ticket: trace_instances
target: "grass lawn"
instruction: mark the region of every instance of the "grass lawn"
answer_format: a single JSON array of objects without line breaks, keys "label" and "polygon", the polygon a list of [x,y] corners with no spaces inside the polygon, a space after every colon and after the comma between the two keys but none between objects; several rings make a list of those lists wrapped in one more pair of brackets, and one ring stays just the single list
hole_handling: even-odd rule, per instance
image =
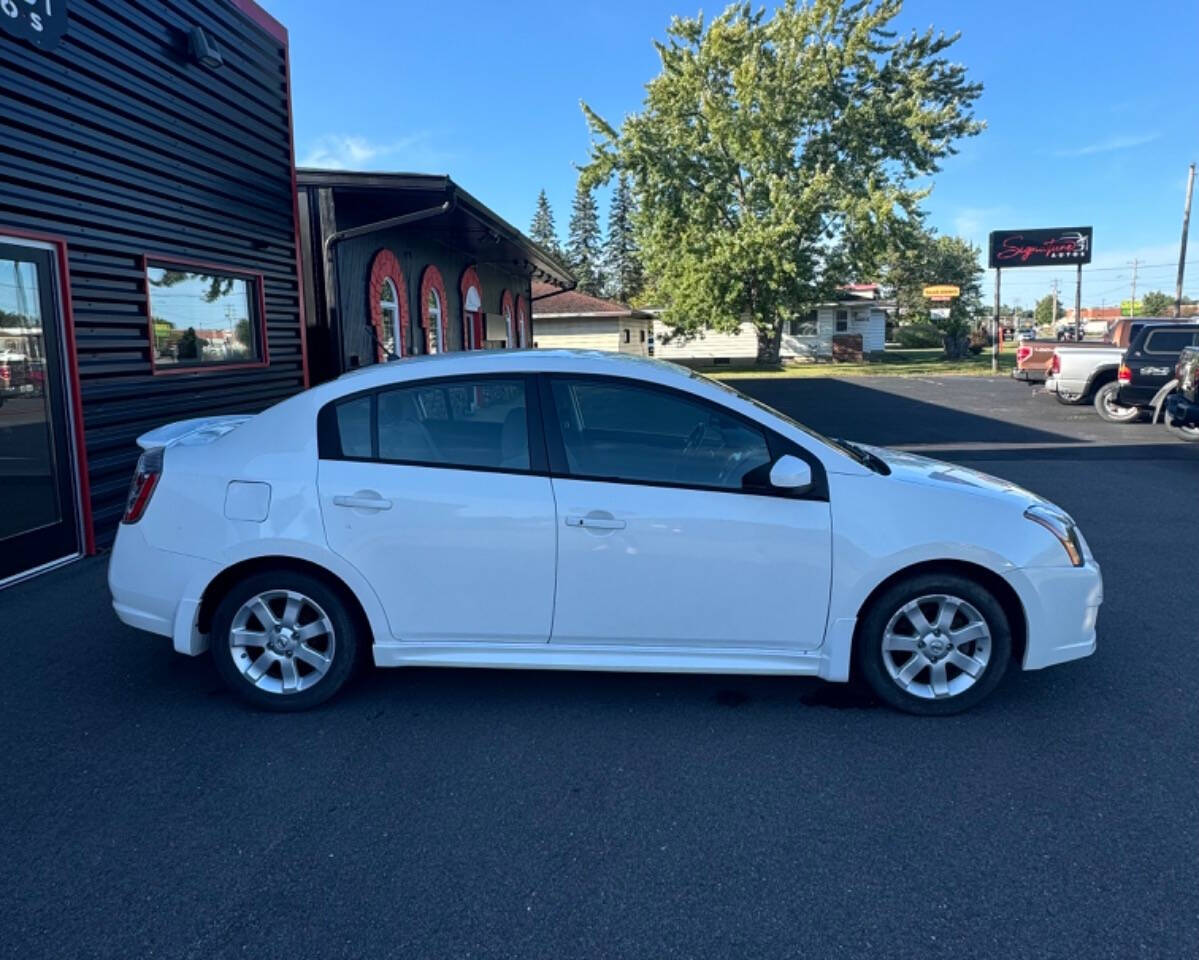
[{"label": "grass lawn", "polygon": [[[733,379],[753,377],[925,376],[941,376],[964,375],[991,376],[991,356],[989,348],[979,355],[969,355],[966,359],[948,361],[940,348],[902,349],[887,349],[880,358],[856,363],[834,363],[830,361],[798,363],[775,367],[732,368],[706,367],[700,372],[723,379]],[[1015,365],[1016,344],[1006,343],[999,357],[999,375],[1006,376]]]}]

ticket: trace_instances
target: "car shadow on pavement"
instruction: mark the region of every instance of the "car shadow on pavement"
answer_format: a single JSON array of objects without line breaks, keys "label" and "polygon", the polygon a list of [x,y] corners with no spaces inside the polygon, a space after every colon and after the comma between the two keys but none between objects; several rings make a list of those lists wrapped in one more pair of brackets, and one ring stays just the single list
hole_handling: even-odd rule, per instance
[{"label": "car shadow on pavement", "polygon": [[[860,382],[827,378],[795,379],[739,379],[735,385],[744,393],[782,412],[809,427],[829,436],[887,446],[915,444],[991,443],[1004,444],[1083,444],[1082,439],[937,403],[932,403]],[[985,406],[987,397],[980,397],[978,402]]]}]

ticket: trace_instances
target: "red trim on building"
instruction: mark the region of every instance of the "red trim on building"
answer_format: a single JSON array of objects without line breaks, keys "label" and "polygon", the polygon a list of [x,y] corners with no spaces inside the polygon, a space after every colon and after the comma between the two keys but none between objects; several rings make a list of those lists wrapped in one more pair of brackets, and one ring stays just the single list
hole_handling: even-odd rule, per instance
[{"label": "red trim on building", "polygon": [[466,306],[468,289],[473,286],[478,293],[481,306],[484,293],[484,289],[474,266],[468,266],[463,272],[460,282],[460,292],[462,311],[462,341],[463,349],[481,349],[485,338],[484,323],[484,313],[482,306],[476,311],[467,311]]},{"label": "red trim on building", "polygon": [[515,323],[517,331],[517,346],[522,348],[530,345],[528,322],[529,313],[526,299],[523,294],[518,294],[515,303]]},{"label": "red trim on building", "polygon": [[282,44],[286,46],[288,42],[288,34],[286,28],[277,20],[252,0],[229,0],[232,6],[247,16],[248,18]]},{"label": "red trim on building", "polygon": [[508,348],[512,348],[515,330],[515,308],[513,296],[510,290],[504,289],[502,292],[500,304],[500,312],[506,319],[506,344]]},{"label": "red trim on building", "polygon": [[[265,281],[262,273],[205,261],[192,260],[171,255],[143,254],[142,259],[143,278],[145,285],[149,346],[149,355],[152,375],[213,374],[237,370],[269,368],[269,350],[265,300]],[[148,269],[151,261],[160,264],[205,270],[252,281],[256,291],[256,307],[261,355],[260,359],[248,362],[200,364],[158,367],[155,360],[156,344]]]},{"label": "red trim on building", "polygon": [[83,536],[83,548],[86,555],[94,555],[96,551],[91,505],[90,482],[84,431],[84,424],[70,282],[70,267],[67,241],[64,237],[0,225],[0,234],[49,244],[55,246],[63,329],[63,349],[69,381],[69,400],[72,412],[77,489],[80,508],[80,526]]},{"label": "red trim on building", "polygon": [[[397,352],[400,357],[405,357],[409,325],[409,316],[407,287],[400,263],[390,250],[383,248],[376,253],[372,261],[368,285],[368,298],[371,323],[375,329],[377,340],[380,344],[384,341],[382,319],[381,294],[384,281],[389,279],[395,288],[397,299]],[[381,347],[376,346],[377,363],[386,360]]]},{"label": "red trim on building", "polygon": [[437,336],[438,352],[448,351],[448,339],[446,335],[448,327],[448,301],[445,285],[439,270],[433,264],[425,267],[422,276],[419,295],[420,325],[425,334],[424,352],[429,353],[429,317],[427,309],[428,293],[433,290],[437,291],[440,301],[440,329]]}]

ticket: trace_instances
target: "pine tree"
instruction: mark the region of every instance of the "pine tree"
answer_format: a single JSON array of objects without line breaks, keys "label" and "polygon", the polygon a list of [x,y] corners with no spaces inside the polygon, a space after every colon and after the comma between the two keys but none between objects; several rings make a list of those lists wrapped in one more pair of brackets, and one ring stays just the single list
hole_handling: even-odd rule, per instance
[{"label": "pine tree", "polygon": [[592,192],[580,182],[573,202],[566,253],[569,264],[578,281],[577,290],[596,296],[602,295],[604,284],[602,265],[602,251],[603,247],[596,203]]},{"label": "pine tree", "polygon": [[551,253],[560,254],[561,249],[556,230],[553,213],[544,188],[538,195],[536,211],[530,225],[530,237],[540,246]]},{"label": "pine tree", "polygon": [[626,303],[642,291],[644,284],[643,269],[633,227],[634,201],[628,175],[621,172],[613,193],[609,210],[605,257],[609,294],[615,299]]}]

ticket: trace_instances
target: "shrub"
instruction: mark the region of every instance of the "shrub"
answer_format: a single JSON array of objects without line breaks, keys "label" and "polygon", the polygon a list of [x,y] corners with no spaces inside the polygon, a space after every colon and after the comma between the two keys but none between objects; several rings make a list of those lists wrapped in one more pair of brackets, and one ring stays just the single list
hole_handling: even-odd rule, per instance
[{"label": "shrub", "polygon": [[895,332],[896,339],[902,348],[927,348],[943,346],[943,334],[933,325],[926,323],[915,323],[898,326]]}]

